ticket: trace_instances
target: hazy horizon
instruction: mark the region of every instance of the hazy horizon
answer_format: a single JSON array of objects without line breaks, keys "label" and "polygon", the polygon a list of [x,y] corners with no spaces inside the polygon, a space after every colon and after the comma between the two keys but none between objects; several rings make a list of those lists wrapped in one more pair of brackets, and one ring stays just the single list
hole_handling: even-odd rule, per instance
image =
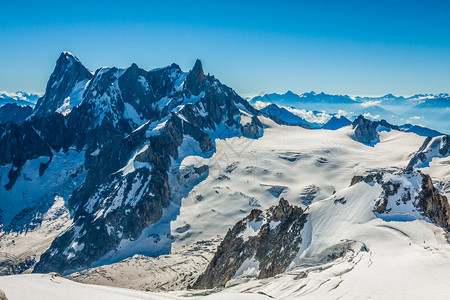
[{"label": "hazy horizon", "polygon": [[332,94],[363,95],[407,95],[448,92],[450,88],[450,37],[447,32],[450,22],[447,13],[450,9],[450,2],[435,0],[431,1],[378,1],[374,3],[363,3],[359,1],[318,1],[313,3],[305,1],[282,1],[274,5],[268,1],[230,1],[225,4],[203,1],[192,3],[177,1],[166,3],[150,1],[134,1],[124,6],[121,1],[77,2],[76,7],[70,3],[53,4],[49,1],[23,1],[19,4],[11,2],[2,3],[0,13],[0,34],[3,46],[0,50],[0,90],[13,91],[22,90],[42,93],[61,51],[72,51],[91,71],[104,66],[128,67],[134,62],[146,70],[176,63],[185,71],[190,69],[198,57],[202,60],[205,72],[212,74],[243,96],[292,90],[297,93],[314,90]]}]

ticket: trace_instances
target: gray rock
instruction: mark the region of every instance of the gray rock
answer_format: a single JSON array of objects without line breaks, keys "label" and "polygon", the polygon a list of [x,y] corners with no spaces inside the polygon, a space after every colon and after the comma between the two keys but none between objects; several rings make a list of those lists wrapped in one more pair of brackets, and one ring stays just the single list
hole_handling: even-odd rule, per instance
[{"label": "gray rock", "polygon": [[47,84],[46,91],[43,97],[38,100],[34,110],[34,115],[39,116],[44,116],[55,112],[57,108],[61,106],[66,98],[68,97],[77,83],[87,79],[91,79],[92,75],[88,69],[84,67],[80,61],[72,54],[68,52],[63,52],[58,59],[54,70]]},{"label": "gray rock", "polygon": [[377,131],[376,130],[378,124],[366,119],[361,115],[356,118],[352,124],[354,130],[354,134],[353,138],[357,141],[361,142],[361,143],[369,145],[375,143],[379,141],[379,135]]},{"label": "gray rock", "polygon": [[423,180],[422,181],[422,188],[419,197],[418,208],[422,210],[425,215],[436,224],[444,228],[450,232],[450,206],[447,197],[443,195],[439,194],[439,192],[434,186],[430,176],[422,173]]},{"label": "gray rock", "polygon": [[[255,209],[245,218],[237,223],[227,234],[217,250],[214,257],[203,274],[201,275],[193,286],[193,288],[202,289],[224,286],[236,273],[245,260],[254,259],[259,262],[259,271],[257,277],[262,278],[272,277],[285,271],[294,259],[298,253],[302,240],[300,233],[307,220],[307,216],[301,208],[289,205],[287,201],[281,198],[278,205],[272,207],[265,211]],[[244,240],[243,235],[248,226],[254,226],[251,224],[261,224],[256,236],[251,236]]]}]

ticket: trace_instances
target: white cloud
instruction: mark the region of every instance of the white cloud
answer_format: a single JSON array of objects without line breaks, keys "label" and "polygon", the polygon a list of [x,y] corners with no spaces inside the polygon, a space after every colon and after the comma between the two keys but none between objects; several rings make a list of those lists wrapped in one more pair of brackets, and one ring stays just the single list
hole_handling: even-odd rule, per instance
[{"label": "white cloud", "polygon": [[317,123],[321,124],[326,123],[330,118],[331,120],[331,115],[327,114],[328,113],[322,112],[315,113],[312,111],[308,111],[304,109],[297,109],[289,107],[283,107],[286,109],[290,112],[302,118],[311,123]]},{"label": "white cloud", "polygon": [[343,110],[339,110],[338,109],[337,116],[341,117],[339,116],[345,116],[349,113]]},{"label": "white cloud", "polygon": [[256,109],[260,110],[266,107],[272,103],[261,101],[256,101],[254,105],[253,105]]},{"label": "white cloud", "polygon": [[361,107],[362,106],[367,108],[368,107],[378,106],[377,105],[381,104],[381,100],[377,100],[375,101],[368,101],[361,103]]},{"label": "white cloud", "polygon": [[375,119],[379,119],[380,117],[380,115],[376,115],[374,116],[369,113],[366,113],[362,115],[366,118]]}]

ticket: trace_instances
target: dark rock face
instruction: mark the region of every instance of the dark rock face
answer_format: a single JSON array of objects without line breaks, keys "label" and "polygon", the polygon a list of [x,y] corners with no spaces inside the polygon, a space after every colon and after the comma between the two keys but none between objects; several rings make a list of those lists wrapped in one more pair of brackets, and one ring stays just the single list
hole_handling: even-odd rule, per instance
[{"label": "dark rock face", "polygon": [[[361,114],[353,123],[353,127],[355,130],[354,139],[363,143],[370,145],[379,142],[379,136],[378,132],[382,131],[386,131],[395,130],[405,132],[414,133],[421,136],[436,138],[444,135],[438,131],[423,127],[409,124],[399,126],[390,124],[385,120],[376,121],[372,121],[365,119]],[[430,141],[426,141],[422,147],[422,148],[426,148],[426,144]],[[447,150],[439,150],[444,152]],[[448,150],[449,145],[447,148],[443,147]],[[328,125],[326,125],[322,128],[324,128]],[[333,119],[329,120],[332,121]]]},{"label": "dark rock face", "polygon": [[[413,171],[415,172],[399,173],[397,175],[409,178],[417,177],[421,179],[421,185],[417,191],[413,191],[411,187],[404,187],[401,180],[392,179],[386,180],[384,178],[385,173],[381,172],[377,172],[363,176],[355,176],[352,178],[351,185],[361,182],[365,182],[369,184],[377,184],[381,185],[383,192],[381,196],[377,201],[375,205],[374,212],[381,214],[388,214],[392,209],[388,208],[393,195],[397,199],[395,204],[391,203],[391,207],[393,204],[397,206],[407,203],[411,201],[416,210],[436,224],[450,231],[450,207],[446,196],[440,194],[433,184],[430,176],[419,171]],[[403,213],[412,213],[406,211]]]},{"label": "dark rock face", "polygon": [[393,125],[389,123],[385,120],[377,121],[371,121],[366,119],[361,115],[353,121],[352,125],[355,132],[353,138],[358,141],[365,144],[369,145],[373,145],[379,141],[379,135],[377,130],[381,131],[400,130],[400,129],[397,125]]},{"label": "dark rock face", "polygon": [[20,124],[25,121],[25,119],[29,117],[32,113],[34,109],[30,106],[20,106],[14,103],[9,103],[0,107],[0,123],[5,123],[10,121],[16,123],[16,124]]},{"label": "dark rock face", "polygon": [[199,95],[202,90],[204,86],[206,77],[203,71],[203,69],[201,61],[197,59],[193,68],[189,74],[186,79],[186,85],[187,89],[191,91],[193,95]]},{"label": "dark rock face", "polygon": [[49,146],[37,133],[30,123],[26,122],[20,125],[10,122],[4,124],[0,124],[0,133],[2,137],[0,140],[0,147],[2,150],[0,153],[0,165],[12,164],[11,168],[8,175],[9,181],[4,187],[6,190],[10,190],[15,183],[18,177],[21,173],[21,170],[26,161],[31,159],[35,159],[41,156],[49,157],[49,161],[53,155]]},{"label": "dark rock face", "polygon": [[355,119],[353,123],[352,123],[354,131],[354,138],[355,140],[367,145],[375,143],[379,141],[379,137],[378,133],[376,129],[378,125],[377,123],[371,121],[366,119],[361,115],[356,119]]},{"label": "dark rock face", "polygon": [[306,120],[290,112],[286,109],[279,106],[275,104],[271,104],[260,110],[262,113],[274,121],[278,124],[283,125],[291,125],[299,126],[305,128],[310,128],[310,126]]},{"label": "dark rock face", "polygon": [[2,257],[2,261],[0,261],[0,276],[4,276],[14,274],[19,274],[25,271],[30,269],[35,263],[36,261],[36,257],[32,256],[24,260],[19,260],[15,257],[12,255],[6,257]]},{"label": "dark rock face", "polygon": [[262,124],[257,117],[258,116],[253,116],[251,122],[244,125],[241,129],[242,134],[246,137],[251,138],[258,138],[262,136],[263,134],[263,126]]},{"label": "dark rock face", "polygon": [[377,183],[382,185],[383,173],[373,173],[375,174],[371,174],[364,176],[360,176],[356,175],[352,177],[350,185],[351,186],[359,182],[361,182],[363,181],[367,183],[371,183],[375,181]]},{"label": "dark rock face", "polygon": [[63,52],[58,59],[54,70],[47,84],[45,95],[39,99],[35,107],[34,115],[40,116],[44,116],[50,113],[52,113],[63,104],[64,100],[71,94],[76,84],[84,80],[88,80],[92,78],[92,74],[87,70],[75,56],[68,52]]},{"label": "dark rock face", "polygon": [[[395,196],[398,192],[400,187],[400,183],[391,181],[386,181],[388,182],[383,182],[381,183],[383,191],[383,193],[382,198],[377,201],[375,211],[378,213],[383,213],[388,212],[391,210],[387,208],[388,203],[390,195],[391,196]],[[404,198],[405,202],[411,200],[410,197],[408,199]]]},{"label": "dark rock face", "polygon": [[287,201],[282,198],[277,206],[274,206],[265,211],[255,209],[244,219],[238,222],[233,228],[229,230],[226,236],[218,248],[216,254],[204,273],[198,279],[193,287],[198,289],[218,287],[223,286],[233,277],[245,261],[255,261],[259,265],[258,278],[268,278],[285,271],[294,259],[298,253],[302,238],[300,233],[307,221],[307,216],[301,208],[289,205]]},{"label": "dark rock face", "polygon": [[[111,251],[115,251],[123,240],[135,241],[144,229],[160,220],[164,210],[172,201],[169,172],[178,172],[171,165],[173,160],[180,158],[180,148],[188,137],[198,143],[198,154],[211,155],[215,147],[212,136],[225,138],[241,134],[251,138],[259,138],[263,132],[262,124],[257,117],[259,113],[230,88],[222,84],[212,76],[203,74],[201,62],[197,61],[190,73],[185,73],[175,64],[164,68],[148,71],[138,68],[135,64],[124,70],[113,68],[98,69],[93,75],[73,56],[63,52],[47,86],[46,94],[40,99],[32,117],[19,126],[12,123],[0,126],[0,133],[5,132],[0,143],[7,151],[0,153],[0,165],[14,162],[7,188],[12,188],[22,166],[27,160],[43,156],[49,156],[49,162],[40,166],[40,175],[45,174],[54,152],[66,152],[70,149],[85,152],[84,169],[88,171],[84,182],[76,188],[67,200],[74,225],[55,239],[49,249],[42,255],[33,272],[57,271],[61,273],[88,267]],[[81,102],[65,111],[64,115],[58,113],[66,98],[79,90],[80,82],[85,84],[83,93],[78,93]],[[251,118],[251,122],[241,125],[242,110]],[[29,149],[23,145],[34,145]]]},{"label": "dark rock face", "polygon": [[423,178],[422,183],[422,189],[419,198],[418,207],[423,211],[426,216],[436,224],[450,231],[450,208],[447,197],[443,195],[439,194],[438,190],[434,187],[430,176],[426,174],[422,174]]}]

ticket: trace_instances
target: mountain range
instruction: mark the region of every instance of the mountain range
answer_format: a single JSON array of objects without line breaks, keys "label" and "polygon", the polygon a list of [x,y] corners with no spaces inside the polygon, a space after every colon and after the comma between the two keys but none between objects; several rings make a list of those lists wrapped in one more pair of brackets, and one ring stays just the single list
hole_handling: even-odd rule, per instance
[{"label": "mountain range", "polygon": [[1,92],[0,93],[0,106],[1,106],[8,103],[14,103],[18,105],[27,105],[34,106],[41,95],[32,93],[22,92],[19,91],[15,93]]},{"label": "mountain range", "polygon": [[[206,74],[199,59],[187,73],[176,64],[147,71],[134,64],[127,68],[101,68],[93,72],[70,52],[62,52],[41,96],[33,107],[10,104],[0,107],[0,112],[8,110],[0,126],[0,275],[39,273],[14,276],[0,276],[0,286],[8,297],[27,298],[37,291],[52,290],[47,299],[69,296],[165,299],[194,298],[240,299],[351,298],[444,298],[448,293],[449,263],[450,197],[450,137],[434,129],[385,119],[380,114],[392,114],[382,106],[394,97],[355,99],[351,97],[309,93],[298,95],[292,93],[267,95],[247,101],[212,75]],[[433,110],[449,96],[424,96],[398,101],[413,101],[411,110],[427,103]],[[93,288],[92,284],[136,289],[150,293],[103,287]],[[34,289],[18,288],[28,284]]]},{"label": "mountain range", "polygon": [[250,99],[250,103],[260,106],[269,104],[276,104],[283,107],[287,107],[299,110],[321,112],[330,115],[341,113],[345,113],[347,117],[353,119],[362,114],[369,118],[377,120],[384,119],[395,124],[410,124],[434,129],[448,134],[450,126],[447,116],[450,112],[450,94],[444,93],[435,95],[431,94],[419,94],[408,97],[396,96],[389,94],[379,97],[353,97],[345,95],[333,95],[322,93],[311,92],[302,94],[297,94],[290,91],[283,94],[272,93],[254,97]]},{"label": "mountain range", "polygon": [[[214,137],[223,138],[242,135],[253,138],[262,136],[262,125],[256,117],[257,111],[233,91],[211,76],[204,75],[201,62],[197,61],[190,72],[184,73],[176,64],[147,72],[134,64],[127,69],[103,68],[91,73],[72,53],[64,52],[59,58],[47,85],[45,95],[38,100],[31,117],[20,125],[10,122],[1,125],[2,138],[0,144],[5,151],[0,155],[2,170],[2,224],[5,231],[18,231],[29,230],[30,223],[40,222],[35,219],[52,209],[58,197],[62,197],[72,224],[55,239],[41,256],[35,267],[35,271],[55,270],[61,272],[87,267],[101,259],[116,255],[122,244],[137,240],[145,228],[161,219],[166,208],[179,205],[180,198],[171,199],[171,189],[177,188],[169,181],[174,181],[182,187],[185,183],[176,179],[180,162],[185,156],[195,154],[207,156],[214,152]],[[198,167],[190,176],[203,176],[207,169]],[[170,245],[170,236],[154,237],[161,240]],[[23,186],[28,181],[39,181],[38,185]],[[146,253],[168,251],[163,249],[148,249]],[[19,203],[14,203],[18,193],[22,195]],[[58,181],[52,179],[58,171]],[[57,169],[64,165],[64,172]]]}]

